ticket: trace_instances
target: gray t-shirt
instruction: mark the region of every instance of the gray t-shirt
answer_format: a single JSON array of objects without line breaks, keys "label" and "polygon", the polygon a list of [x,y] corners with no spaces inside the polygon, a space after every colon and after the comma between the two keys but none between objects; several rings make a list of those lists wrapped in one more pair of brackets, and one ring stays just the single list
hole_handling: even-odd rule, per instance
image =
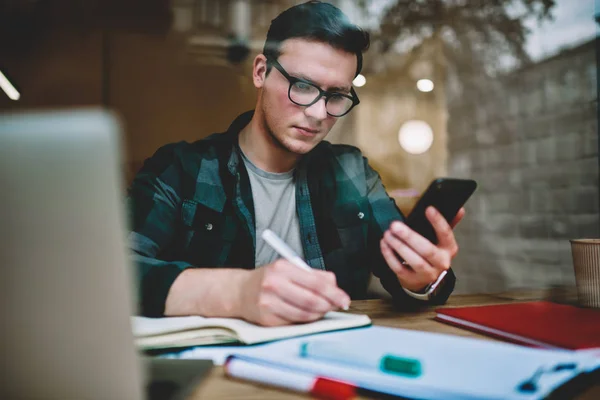
[{"label": "gray t-shirt", "polygon": [[296,252],[300,257],[304,256],[300,234],[299,221],[296,208],[294,170],[283,173],[270,173],[257,167],[241,152],[244,163],[247,168],[252,191],[255,215],[256,239],[255,267],[259,267],[270,263],[281,257],[261,237],[264,230],[268,228],[274,232]]}]

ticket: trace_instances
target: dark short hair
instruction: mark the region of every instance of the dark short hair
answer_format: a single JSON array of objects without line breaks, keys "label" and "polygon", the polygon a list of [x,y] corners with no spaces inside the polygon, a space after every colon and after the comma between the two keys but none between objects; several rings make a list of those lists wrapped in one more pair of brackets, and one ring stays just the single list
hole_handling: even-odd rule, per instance
[{"label": "dark short hair", "polygon": [[273,19],[267,34],[263,54],[268,58],[275,59],[279,58],[281,45],[286,39],[300,38],[319,41],[330,45],[335,48],[356,54],[357,58],[357,65],[356,76],[362,71],[362,53],[368,49],[370,42],[369,33],[351,23],[347,16],[338,8],[330,4],[319,1],[309,1],[289,8]]}]

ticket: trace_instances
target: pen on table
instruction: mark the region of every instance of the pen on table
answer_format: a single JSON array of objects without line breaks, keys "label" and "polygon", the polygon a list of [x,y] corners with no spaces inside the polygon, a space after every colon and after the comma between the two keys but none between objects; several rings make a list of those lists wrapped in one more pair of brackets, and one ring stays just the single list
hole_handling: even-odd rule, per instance
[{"label": "pen on table", "polygon": [[252,381],[258,383],[309,394],[316,397],[325,399],[344,400],[353,398],[361,395],[379,398],[384,394],[373,390],[361,388],[349,382],[320,376],[310,372],[295,370],[283,365],[272,362],[245,356],[229,355],[224,365],[225,374],[230,377]]},{"label": "pen on table", "polygon": [[[312,268],[287,245],[279,236],[269,229],[265,229],[261,236],[274,250],[288,261],[294,265],[298,267],[307,271],[312,272]],[[346,306],[342,309],[347,310],[350,308]]]},{"label": "pen on table", "polygon": [[422,371],[422,367],[420,361],[414,358],[404,357],[392,354],[385,354],[381,356],[373,355],[357,354],[356,349],[349,346],[345,346],[329,341],[312,341],[308,342],[303,342],[300,347],[300,357],[332,362],[338,364],[377,369],[389,374],[401,375],[407,377],[417,377],[421,375]]}]

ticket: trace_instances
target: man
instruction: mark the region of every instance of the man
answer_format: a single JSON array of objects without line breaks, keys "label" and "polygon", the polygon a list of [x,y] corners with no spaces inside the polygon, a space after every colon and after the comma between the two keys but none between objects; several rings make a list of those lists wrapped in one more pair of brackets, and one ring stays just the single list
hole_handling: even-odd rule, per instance
[{"label": "man", "polygon": [[[436,246],[401,223],[403,216],[386,193],[377,173],[371,169],[359,150],[351,146],[333,145],[323,140],[338,119],[349,112],[359,101],[351,83],[362,67],[362,54],[369,46],[369,35],[352,24],[340,10],[329,4],[313,1],[289,8],[272,21],[263,53],[254,58],[252,78],[258,92],[255,110],[239,116],[225,133],[213,135],[192,144],[180,143],[165,146],[146,162],[132,184],[129,199],[132,212],[132,230],[129,239],[138,268],[140,312],[149,316],[201,315],[211,317],[234,317],[269,326],[311,321],[321,318],[326,312],[347,307],[351,298],[364,299],[371,271],[378,276],[397,304],[403,307],[443,303],[453,290],[455,277],[449,266],[458,249],[451,228],[437,211],[430,208],[427,215],[435,228],[439,242]],[[267,228],[273,230],[308,262],[313,271],[305,271],[283,259],[262,240],[261,233]],[[448,272],[437,293],[422,294],[444,271]],[[457,223],[465,213],[462,209],[453,224]]]}]

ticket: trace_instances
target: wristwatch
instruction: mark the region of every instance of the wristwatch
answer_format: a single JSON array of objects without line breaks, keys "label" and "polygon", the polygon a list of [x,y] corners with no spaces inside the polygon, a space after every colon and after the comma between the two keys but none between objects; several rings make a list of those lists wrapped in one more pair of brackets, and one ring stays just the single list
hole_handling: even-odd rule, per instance
[{"label": "wristwatch", "polygon": [[441,286],[440,285],[447,273],[447,271],[443,271],[434,282],[430,284],[424,289],[420,292],[414,292],[403,287],[402,287],[405,292],[410,296],[417,299],[425,301],[429,300],[436,295],[437,291]]}]

